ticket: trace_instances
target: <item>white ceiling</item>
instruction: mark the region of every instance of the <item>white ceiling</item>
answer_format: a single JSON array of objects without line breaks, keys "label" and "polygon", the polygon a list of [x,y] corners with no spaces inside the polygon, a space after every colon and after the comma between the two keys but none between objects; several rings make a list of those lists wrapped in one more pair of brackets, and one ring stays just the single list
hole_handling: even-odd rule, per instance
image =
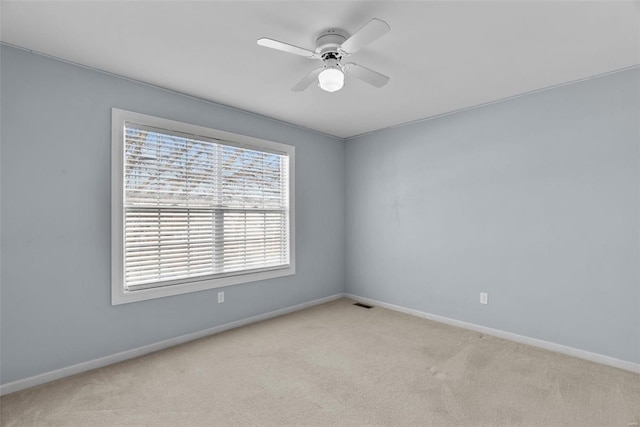
[{"label": "white ceiling", "polygon": [[[640,1],[382,1],[188,1],[1,1],[1,41],[243,110],[250,111],[342,138],[465,108],[535,90],[640,64]],[[319,62],[258,46],[255,41],[263,36],[312,49],[318,32],[331,27],[354,32],[375,16],[389,23],[392,31],[348,59],[392,77],[388,85],[379,90],[357,80],[348,80],[343,90],[327,94],[314,85],[299,94],[289,89]]]}]

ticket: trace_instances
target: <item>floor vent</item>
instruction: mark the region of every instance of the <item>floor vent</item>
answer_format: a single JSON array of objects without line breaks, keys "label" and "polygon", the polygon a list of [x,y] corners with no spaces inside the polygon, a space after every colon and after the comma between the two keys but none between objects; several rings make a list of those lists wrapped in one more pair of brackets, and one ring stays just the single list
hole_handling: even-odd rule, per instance
[{"label": "floor vent", "polygon": [[374,307],[372,306],[357,302],[358,303],[354,303],[353,305],[367,309],[370,309]]}]

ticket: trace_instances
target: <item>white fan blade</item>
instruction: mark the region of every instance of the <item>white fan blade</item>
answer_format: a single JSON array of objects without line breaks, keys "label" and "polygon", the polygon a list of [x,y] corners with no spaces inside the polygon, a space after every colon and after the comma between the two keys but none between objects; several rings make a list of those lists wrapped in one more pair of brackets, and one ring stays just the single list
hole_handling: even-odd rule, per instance
[{"label": "white fan blade", "polygon": [[366,24],[348,39],[339,47],[341,51],[348,55],[354,53],[363,47],[390,31],[389,25],[384,21],[374,18]]},{"label": "white fan blade", "polygon": [[258,45],[282,51],[290,53],[309,58],[320,58],[315,52],[309,50],[285,43],[271,39],[267,38],[262,38],[257,40]]},{"label": "white fan blade", "polygon": [[312,82],[317,81],[318,76],[325,67],[321,67],[310,72],[305,77],[292,87],[292,91],[297,92],[304,91],[308,87],[309,87]]},{"label": "white fan blade", "polygon": [[379,73],[367,68],[354,63],[349,63],[344,65],[344,69],[345,73],[372,85],[379,88],[385,85],[390,79],[389,77]]}]

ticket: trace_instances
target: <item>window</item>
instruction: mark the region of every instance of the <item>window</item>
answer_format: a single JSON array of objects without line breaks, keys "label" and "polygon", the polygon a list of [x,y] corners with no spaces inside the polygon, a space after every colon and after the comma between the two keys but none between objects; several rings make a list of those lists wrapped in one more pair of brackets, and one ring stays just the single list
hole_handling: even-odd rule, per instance
[{"label": "window", "polygon": [[294,147],[282,144],[120,110],[112,110],[112,305],[295,274],[293,197],[294,181]]}]

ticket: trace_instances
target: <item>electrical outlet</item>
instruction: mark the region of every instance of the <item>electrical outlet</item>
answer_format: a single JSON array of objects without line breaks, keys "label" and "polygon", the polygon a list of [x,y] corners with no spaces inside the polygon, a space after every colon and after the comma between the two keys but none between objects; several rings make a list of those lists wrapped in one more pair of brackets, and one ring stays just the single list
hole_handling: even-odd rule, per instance
[{"label": "electrical outlet", "polygon": [[488,293],[482,292],[480,294],[480,303],[485,305],[488,304]]},{"label": "electrical outlet", "polygon": [[224,291],[220,291],[219,293],[218,291],[218,303],[223,303],[224,301]]}]

